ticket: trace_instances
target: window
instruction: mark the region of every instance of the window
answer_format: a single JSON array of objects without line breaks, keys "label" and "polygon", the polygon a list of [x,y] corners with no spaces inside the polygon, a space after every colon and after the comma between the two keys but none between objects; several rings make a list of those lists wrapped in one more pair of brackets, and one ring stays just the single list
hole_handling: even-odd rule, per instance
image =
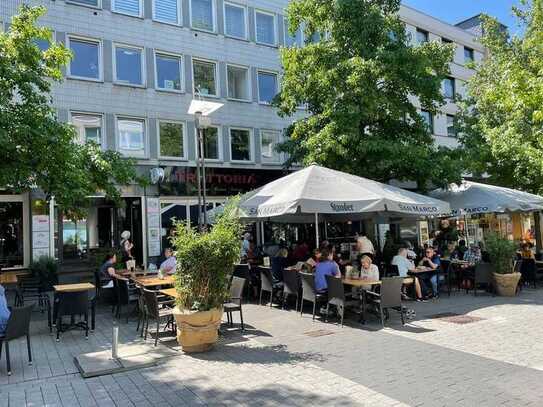
[{"label": "window", "polygon": [[100,7],[100,3],[98,2],[101,0],[67,0],[67,3],[73,3],[85,5],[95,7]]},{"label": "window", "polygon": [[417,43],[421,44],[425,43],[429,41],[429,34],[427,31],[417,28],[416,33],[416,37]]},{"label": "window", "polygon": [[228,98],[247,101],[250,98],[249,93],[249,72],[248,68],[236,66],[228,65],[227,68],[228,94]]},{"label": "window", "polygon": [[78,136],[78,141],[82,143],[93,142],[101,146],[102,140],[102,116],[100,115],[85,114],[79,113],[72,113],[71,118],[71,122],[73,126],[74,126]]},{"label": "window", "polygon": [[470,63],[474,61],[474,50],[468,47],[464,47],[464,57],[465,63]]},{"label": "window", "polygon": [[251,131],[247,129],[239,129],[231,128],[230,131],[231,157],[231,161],[252,161],[252,148]]},{"label": "window", "polygon": [[172,55],[156,53],[155,58],[156,84],[157,89],[172,91],[181,91],[182,89],[181,57]]},{"label": "window", "polygon": [[208,31],[214,31],[214,7],[213,0],[191,0],[191,23],[193,28],[201,29]]},{"label": "window", "polygon": [[39,38],[41,39],[35,39],[33,40],[34,44],[38,47],[39,50],[43,52],[49,49],[50,45],[50,43],[48,40]]},{"label": "window", "polygon": [[297,47],[302,46],[302,36],[301,29],[300,26],[293,37],[289,32],[289,25],[287,20],[285,18],[285,46],[288,47]]},{"label": "window", "polygon": [[270,104],[277,93],[277,75],[273,73],[258,71],[258,81],[259,103],[265,103]]},{"label": "window", "polygon": [[447,77],[443,82],[443,87],[444,97],[448,99],[454,100],[456,91],[455,88],[455,79],[450,77]]},{"label": "window", "polygon": [[141,17],[142,13],[142,4],[141,0],[113,0],[112,7],[112,11],[133,16]]},{"label": "window", "polygon": [[193,60],[193,67],[194,89],[195,93],[206,96],[217,96],[216,71],[216,65],[214,62],[210,62],[195,60]]},{"label": "window", "polygon": [[220,141],[218,128],[214,127],[209,127],[204,129],[203,128],[204,146],[204,158],[210,160],[220,160],[221,157],[220,152]]},{"label": "window", "polygon": [[275,32],[275,16],[272,14],[256,11],[255,14],[256,36],[256,42],[263,44],[270,45],[276,45]]},{"label": "window", "polygon": [[453,41],[447,38],[442,37],[441,41],[442,41],[443,44],[452,44],[453,42]]},{"label": "window", "polygon": [[229,3],[224,3],[225,34],[234,37],[244,39],[246,38],[246,11],[245,7],[236,5]]},{"label": "window", "polygon": [[[0,240],[0,262],[3,267],[23,266],[24,262],[24,217],[29,215],[25,212],[23,202],[18,202],[12,201],[0,203],[0,230],[2,230],[2,237]],[[36,254],[36,251],[41,249],[35,249],[34,254]]]},{"label": "window", "polygon": [[432,134],[434,133],[434,127],[433,118],[432,114],[429,111],[423,110],[422,109],[420,114],[427,127],[429,132]]},{"label": "window", "polygon": [[455,116],[447,114],[446,116],[447,126],[447,136],[456,138],[457,137],[456,120]]},{"label": "window", "polygon": [[70,63],[69,70],[69,76],[79,78],[85,79],[100,80],[101,78],[100,65],[101,60],[100,49],[100,42],[96,41],[69,37],[69,47],[73,53],[73,57]]},{"label": "window", "polygon": [[117,121],[118,141],[119,151],[126,155],[134,157],[145,157],[145,121],[140,119],[122,118],[118,118]]},{"label": "window", "polygon": [[137,85],[143,85],[143,56],[142,49],[133,47],[115,45],[115,81],[122,84]]},{"label": "window", "polygon": [[281,163],[281,154],[275,150],[280,141],[281,136],[281,132],[268,130],[261,130],[261,145],[262,163]]},{"label": "window", "polygon": [[157,21],[174,24],[179,24],[180,20],[179,15],[179,0],[153,0],[153,19]]},{"label": "window", "polygon": [[166,157],[185,158],[185,154],[186,148],[185,149],[184,125],[180,123],[165,122],[159,121],[159,133],[160,155],[162,157]]}]

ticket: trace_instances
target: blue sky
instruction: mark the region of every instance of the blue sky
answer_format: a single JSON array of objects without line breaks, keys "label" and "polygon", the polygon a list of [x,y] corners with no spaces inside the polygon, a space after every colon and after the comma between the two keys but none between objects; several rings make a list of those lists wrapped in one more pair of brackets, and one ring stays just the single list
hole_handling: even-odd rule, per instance
[{"label": "blue sky", "polygon": [[512,6],[519,5],[519,0],[402,0],[403,4],[412,7],[449,23],[454,24],[473,16],[482,12],[495,17],[504,24],[507,25],[512,33],[516,33],[518,29],[515,19],[511,11]]}]

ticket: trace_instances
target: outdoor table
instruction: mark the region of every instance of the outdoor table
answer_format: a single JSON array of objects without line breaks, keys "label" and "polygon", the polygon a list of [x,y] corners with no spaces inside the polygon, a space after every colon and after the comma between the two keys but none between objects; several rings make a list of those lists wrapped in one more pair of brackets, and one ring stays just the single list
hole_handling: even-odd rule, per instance
[{"label": "outdoor table", "polygon": [[166,285],[174,285],[174,276],[164,276],[163,280],[155,276],[143,276],[141,277],[131,277],[131,280],[137,285],[145,287],[154,287]]},{"label": "outdoor table", "polygon": [[[95,289],[94,285],[90,283],[78,283],[74,284],[68,284],[54,285],[53,287],[55,294],[59,293],[76,292],[87,291],[91,291]],[[94,331],[95,327],[95,301],[91,301],[91,331]],[[57,309],[57,302],[55,298],[53,308],[53,320],[56,325]],[[72,318],[71,324],[74,323]]]},{"label": "outdoor table", "polygon": [[0,284],[2,285],[13,284],[17,284],[18,280],[17,276],[16,274],[7,272],[8,273],[4,273],[0,274]]},{"label": "outdoor table", "polygon": [[170,297],[176,298],[177,296],[177,290],[174,288],[169,288],[167,289],[163,289],[159,290],[160,293]]}]

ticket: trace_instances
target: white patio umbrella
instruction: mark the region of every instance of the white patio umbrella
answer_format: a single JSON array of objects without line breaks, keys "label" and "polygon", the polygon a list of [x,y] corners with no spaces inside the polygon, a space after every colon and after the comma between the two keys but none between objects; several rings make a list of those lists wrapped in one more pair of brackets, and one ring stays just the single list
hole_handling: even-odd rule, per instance
[{"label": "white patio umbrella", "polygon": [[[450,207],[446,202],[360,177],[316,165],[312,165],[267,184],[259,189],[250,193],[239,204],[242,218],[256,220],[288,221],[293,223],[314,221],[318,227],[319,215],[323,215],[326,218],[347,220],[361,218],[370,213],[385,213],[390,216],[407,216],[414,217],[437,216],[450,212]],[[318,228],[316,226],[318,243]]]},{"label": "white patio umbrella", "polygon": [[479,183],[470,181],[463,181],[460,185],[452,184],[446,189],[438,189],[431,192],[429,196],[448,202],[451,207],[451,212],[453,216],[489,213],[518,212],[518,211],[525,212],[543,210],[543,197],[536,195],[508,188]]}]

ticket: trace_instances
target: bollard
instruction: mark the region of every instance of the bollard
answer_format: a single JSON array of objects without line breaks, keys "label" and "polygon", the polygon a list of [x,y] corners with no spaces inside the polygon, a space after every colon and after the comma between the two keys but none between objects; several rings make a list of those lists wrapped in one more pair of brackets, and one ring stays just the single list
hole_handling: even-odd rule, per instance
[{"label": "bollard", "polygon": [[112,359],[117,359],[118,357],[118,339],[119,327],[114,325],[113,330],[112,350]]}]

